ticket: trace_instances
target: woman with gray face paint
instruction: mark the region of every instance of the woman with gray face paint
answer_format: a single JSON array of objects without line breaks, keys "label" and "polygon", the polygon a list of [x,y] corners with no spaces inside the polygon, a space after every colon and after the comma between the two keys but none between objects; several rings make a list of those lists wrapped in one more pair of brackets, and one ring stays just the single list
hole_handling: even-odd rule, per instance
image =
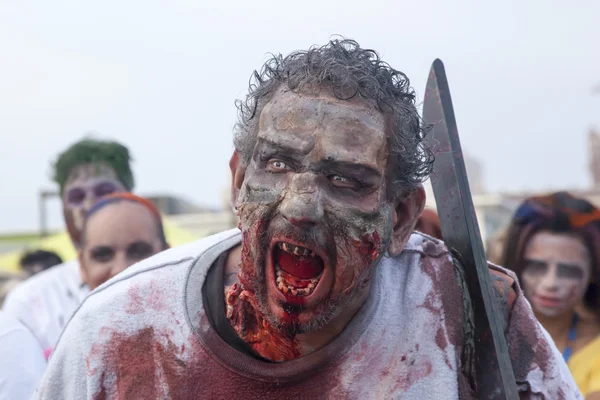
[{"label": "woman with gray face paint", "polygon": [[[549,195],[529,198],[517,210],[508,229],[503,257],[503,265],[514,270],[519,278],[525,294],[530,303],[537,318],[548,332],[561,352],[586,400],[600,399],[600,323],[598,317],[600,313],[600,265],[600,210],[585,200],[577,198],[564,191]],[[581,307],[592,311],[585,313],[577,312]]]}]

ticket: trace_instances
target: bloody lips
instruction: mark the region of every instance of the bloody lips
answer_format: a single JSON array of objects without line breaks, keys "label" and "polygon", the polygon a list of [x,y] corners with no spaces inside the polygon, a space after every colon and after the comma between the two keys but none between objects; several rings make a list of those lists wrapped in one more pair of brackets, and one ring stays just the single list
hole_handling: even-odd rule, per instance
[{"label": "bloody lips", "polygon": [[322,275],[324,268],[324,263],[322,258],[309,249],[283,242],[279,242],[275,248],[273,254],[273,259],[275,263],[276,282],[279,290],[286,296],[306,296],[310,295],[318,284]]}]

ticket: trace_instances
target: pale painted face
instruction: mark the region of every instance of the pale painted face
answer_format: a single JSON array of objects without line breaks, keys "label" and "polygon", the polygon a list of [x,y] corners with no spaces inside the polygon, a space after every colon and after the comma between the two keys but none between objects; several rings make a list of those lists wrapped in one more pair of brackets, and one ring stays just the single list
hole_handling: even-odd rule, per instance
[{"label": "pale painted face", "polygon": [[548,317],[554,317],[572,311],[582,300],[590,282],[591,272],[591,258],[589,252],[582,239],[576,236],[567,234],[561,234],[543,231],[534,235],[527,245],[524,255],[526,266],[522,275],[522,282],[525,294],[532,306],[535,313]]},{"label": "pale painted face", "polygon": [[85,239],[80,252],[80,262],[82,279],[92,290],[124,270],[128,267],[163,250],[164,246],[160,238],[155,217],[142,205],[127,201],[123,201],[107,205],[90,216],[85,228]]},{"label": "pale painted face", "polygon": [[126,190],[123,184],[119,181],[115,172],[113,169],[103,164],[83,164],[74,168],[71,172],[63,190],[63,211],[68,231],[75,246],[79,246],[83,226],[86,213],[97,201],[106,196],[116,192],[121,192]]}]

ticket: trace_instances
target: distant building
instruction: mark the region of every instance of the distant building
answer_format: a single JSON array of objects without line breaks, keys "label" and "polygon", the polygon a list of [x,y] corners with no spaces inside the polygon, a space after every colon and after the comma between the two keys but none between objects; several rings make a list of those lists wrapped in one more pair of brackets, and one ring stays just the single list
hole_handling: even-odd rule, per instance
[{"label": "distant building", "polygon": [[144,197],[154,203],[161,212],[162,214],[167,216],[183,214],[187,214],[210,211],[210,209],[201,207],[185,199],[171,195],[150,195]]},{"label": "distant building", "polygon": [[484,172],[483,166],[481,162],[476,158],[472,156],[465,152],[464,157],[465,165],[470,188],[473,195],[481,194],[485,193]]},{"label": "distant building", "polygon": [[600,131],[594,129],[590,129],[588,136],[588,156],[590,173],[591,173],[593,187],[600,187]]}]

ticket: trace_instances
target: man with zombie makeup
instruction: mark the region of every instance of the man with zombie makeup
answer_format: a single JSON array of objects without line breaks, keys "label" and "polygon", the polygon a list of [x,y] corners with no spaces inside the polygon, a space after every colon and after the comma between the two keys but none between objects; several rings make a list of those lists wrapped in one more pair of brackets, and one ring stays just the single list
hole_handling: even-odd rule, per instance
[{"label": "man with zombie makeup", "polygon": [[[240,101],[234,154],[231,159],[233,203],[240,219],[239,228],[161,253],[134,266],[90,295],[66,327],[38,392],[38,398],[150,398],[343,399],[474,399],[471,383],[472,317],[465,302],[464,283],[444,243],[413,231],[426,200],[421,182],[430,173],[431,155],[422,145],[423,131],[408,78],[382,61],[376,53],[348,40],[333,40],[325,46],[270,59],[260,72],[255,72],[246,101]],[[569,399],[581,398],[563,361],[536,321],[515,280],[505,270],[495,267],[492,272],[501,284],[497,294],[506,304],[506,333],[522,398]]]},{"label": "man with zombie makeup", "polygon": [[[110,141],[104,141],[87,138],[74,144],[60,155],[54,165],[53,178],[60,188],[64,216],[68,232],[75,247],[79,247],[85,214],[95,202],[105,196],[115,192],[130,191],[133,187],[134,181],[130,166],[130,158],[128,149],[120,144]],[[2,309],[17,318],[33,333],[48,356],[58,339],[68,320],[90,290],[82,280],[78,262],[74,260],[53,267],[30,278],[14,289],[7,297]]]}]

